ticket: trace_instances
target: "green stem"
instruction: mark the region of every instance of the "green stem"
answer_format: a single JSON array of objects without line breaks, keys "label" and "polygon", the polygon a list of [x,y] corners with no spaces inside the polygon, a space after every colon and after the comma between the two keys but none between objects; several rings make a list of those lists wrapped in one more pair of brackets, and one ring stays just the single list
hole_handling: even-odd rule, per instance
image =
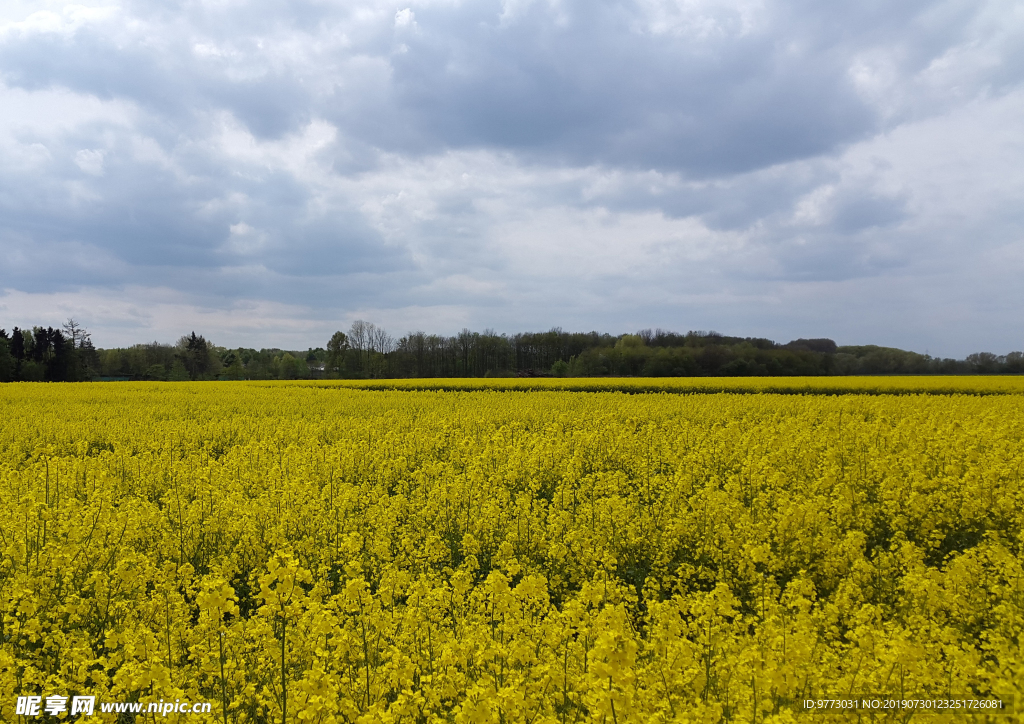
[{"label": "green stem", "polygon": [[287,619],[284,611],[282,609],[282,626],[281,649],[281,664],[282,686],[282,724],[287,724],[287,695],[286,672],[285,651],[286,653],[286,627]]},{"label": "green stem", "polygon": [[220,672],[222,688],[222,703],[224,724],[227,724],[227,712],[228,706],[226,694],[226,684],[224,672],[224,665],[225,661],[223,639],[223,632],[219,632],[219,638]]}]

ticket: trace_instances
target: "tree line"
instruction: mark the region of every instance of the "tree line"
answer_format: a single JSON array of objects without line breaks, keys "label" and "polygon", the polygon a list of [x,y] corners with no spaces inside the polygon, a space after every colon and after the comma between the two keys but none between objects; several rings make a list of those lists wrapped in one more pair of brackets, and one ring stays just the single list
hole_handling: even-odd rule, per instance
[{"label": "tree line", "polygon": [[70,319],[60,328],[35,326],[31,329],[20,329],[15,326],[10,334],[4,329],[0,329],[0,381],[78,381],[92,379],[90,363],[98,352],[91,343],[91,335],[74,320]]},{"label": "tree line", "polygon": [[573,333],[556,328],[538,333],[499,334],[491,330],[476,333],[467,329],[450,336],[413,332],[397,339],[375,324],[357,320],[347,332],[337,331],[324,346],[303,351],[220,347],[193,331],[173,344],[155,342],[123,348],[96,349],[87,330],[72,318],[59,328],[44,327],[0,329],[0,381],[170,380],[458,377],[557,376],[753,376],[895,374],[1024,374],[1024,352],[1000,355],[981,351],[962,360],[937,358],[899,349],[879,346],[839,346],[830,339],[798,339],[782,344],[765,338],[731,337],[712,331],[676,332],[646,329],[633,334]]}]

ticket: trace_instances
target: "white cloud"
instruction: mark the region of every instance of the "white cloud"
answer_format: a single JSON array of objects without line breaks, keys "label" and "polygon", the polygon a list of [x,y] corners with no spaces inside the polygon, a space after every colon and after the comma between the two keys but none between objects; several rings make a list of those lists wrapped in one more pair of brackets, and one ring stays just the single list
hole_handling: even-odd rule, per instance
[{"label": "white cloud", "polygon": [[644,11],[641,29],[655,35],[670,35],[691,40],[706,40],[713,37],[741,37],[756,31],[766,20],[767,9],[761,0],[744,0],[740,2],[722,2],[718,0],[640,0],[639,5]]},{"label": "white cloud", "polygon": [[405,8],[396,12],[394,24],[396,28],[406,28],[415,27],[416,24],[414,12],[409,8]]},{"label": "white cloud", "polygon": [[334,143],[337,137],[337,129],[331,124],[321,119],[314,119],[296,132],[280,139],[269,141],[259,139],[233,117],[222,113],[217,123],[218,132],[213,141],[211,151],[219,155],[234,168],[247,168],[256,171],[284,171],[306,183],[324,180],[329,168],[319,157],[320,153]]},{"label": "white cloud", "polygon": [[225,250],[238,255],[248,256],[265,248],[268,242],[268,234],[243,222],[230,225],[228,239],[225,245]]},{"label": "white cloud", "polygon": [[13,0],[6,4],[7,12],[0,12],[0,39],[13,35],[54,34],[68,37],[83,27],[112,19],[118,14],[118,7],[109,5],[98,5],[43,3],[52,5],[60,10],[37,10],[39,3],[24,3]]},{"label": "white cloud", "polygon": [[103,99],[91,94],[79,93],[60,87],[28,90],[0,83],[0,137],[24,138],[30,136],[42,138],[69,133],[88,125],[107,124],[128,127],[138,122],[138,114],[131,101],[123,99]]},{"label": "white cloud", "polygon": [[94,176],[102,176],[104,172],[104,154],[103,150],[83,149],[77,152],[75,156],[75,164],[85,173]]}]

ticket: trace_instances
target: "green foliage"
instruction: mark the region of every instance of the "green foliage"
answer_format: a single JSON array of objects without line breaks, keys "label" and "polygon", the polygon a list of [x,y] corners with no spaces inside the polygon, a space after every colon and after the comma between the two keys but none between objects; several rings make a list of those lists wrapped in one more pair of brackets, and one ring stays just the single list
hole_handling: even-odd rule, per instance
[{"label": "green foliage", "polygon": [[345,366],[345,357],[349,347],[348,337],[342,331],[336,331],[328,342],[326,350],[325,369],[325,375],[330,378],[335,378],[340,377],[344,374]]},{"label": "green foliage", "polygon": [[245,379],[245,369],[240,358],[233,354],[228,357],[226,366],[221,377],[222,379],[231,380],[240,380]]},{"label": "green foliage", "polygon": [[187,381],[189,377],[188,371],[180,360],[176,360],[168,376],[168,381]]},{"label": "green foliage", "polygon": [[22,381],[32,382],[45,381],[45,366],[41,363],[30,360],[21,361],[18,379]]},{"label": "green foliage", "polygon": [[167,379],[167,369],[161,364],[156,364],[149,367],[146,372],[146,378],[151,380],[160,381]]},{"label": "green foliage", "polygon": [[8,382],[13,380],[15,368],[15,361],[9,350],[9,342],[5,332],[0,335],[0,382]]}]

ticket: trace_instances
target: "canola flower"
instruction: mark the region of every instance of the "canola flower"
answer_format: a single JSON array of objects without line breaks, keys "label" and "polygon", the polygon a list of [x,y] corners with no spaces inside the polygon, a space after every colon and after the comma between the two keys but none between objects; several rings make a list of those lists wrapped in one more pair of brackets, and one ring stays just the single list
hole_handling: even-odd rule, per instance
[{"label": "canola flower", "polygon": [[[373,390],[497,390],[601,392],[612,391],[631,393],[707,394],[712,393],[761,394],[767,393],[840,395],[845,394],[969,394],[976,395],[999,394],[1024,394],[1024,376],[908,376],[848,377],[716,377],[680,378],[497,378],[390,379],[296,382],[282,383]],[[269,385],[283,384],[278,382],[263,382]]]},{"label": "canola flower", "polygon": [[10,385],[0,388],[0,606],[0,720],[13,722],[14,695],[58,692],[123,701],[210,701],[209,722],[383,722],[576,722],[1001,721],[1011,710],[807,711],[802,702],[820,699],[999,700],[1011,707],[1024,689],[1022,554],[1024,395],[983,381],[981,394],[681,395],[550,391],[371,391],[344,384],[146,383],[127,385]]}]

